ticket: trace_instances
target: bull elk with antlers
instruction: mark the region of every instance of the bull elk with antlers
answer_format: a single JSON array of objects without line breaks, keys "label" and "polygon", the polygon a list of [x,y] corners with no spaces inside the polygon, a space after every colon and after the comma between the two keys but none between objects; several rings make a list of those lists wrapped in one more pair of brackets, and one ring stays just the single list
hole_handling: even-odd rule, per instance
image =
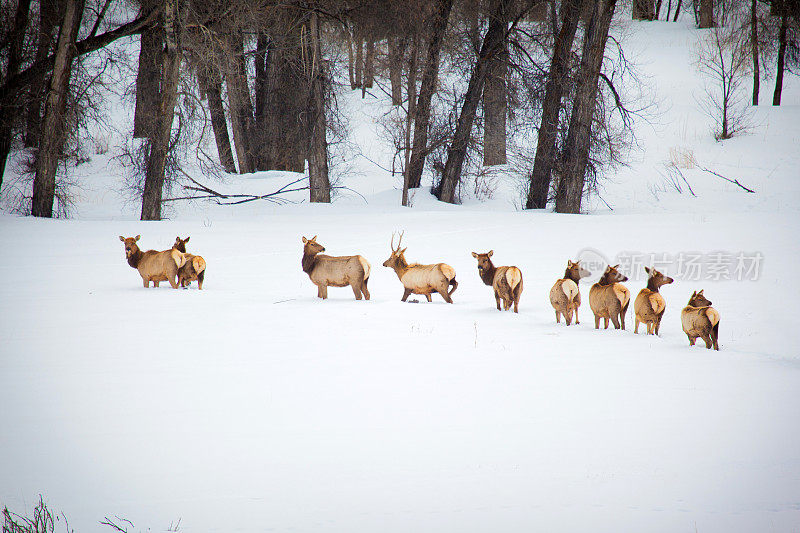
[{"label": "bull elk with antlers", "polygon": [[177,289],[179,285],[176,280],[179,268],[185,264],[186,260],[185,254],[173,248],[165,251],[150,250],[143,252],[137,245],[140,235],[134,237],[118,237],[124,244],[125,253],[128,264],[133,268],[137,269],[142,278],[144,287],[148,288],[151,280],[157,288],[160,281],[168,281],[173,288]]},{"label": "bull elk with antlers", "polygon": [[[397,248],[393,245],[394,233],[390,244],[391,255],[382,265],[394,270],[404,287],[404,293],[401,301],[405,302],[410,294],[416,294],[425,295],[428,302],[432,301],[431,295],[434,291],[439,293],[447,303],[453,303],[451,296],[458,286],[455,270],[451,266],[444,263],[439,263],[428,265],[408,264],[404,256],[405,249],[400,249],[403,233],[401,233]],[[452,289],[448,290],[451,285]]]},{"label": "bull elk with antlers", "polygon": [[359,255],[349,256],[336,256],[318,255],[325,251],[325,247],[316,242],[317,235],[310,239],[302,237],[304,248],[301,264],[303,271],[307,273],[312,282],[318,287],[318,298],[327,299],[327,286],[342,287],[351,286],[357,300],[361,300],[362,296],[367,300],[371,299],[367,286],[371,268],[369,262],[363,257]]}]

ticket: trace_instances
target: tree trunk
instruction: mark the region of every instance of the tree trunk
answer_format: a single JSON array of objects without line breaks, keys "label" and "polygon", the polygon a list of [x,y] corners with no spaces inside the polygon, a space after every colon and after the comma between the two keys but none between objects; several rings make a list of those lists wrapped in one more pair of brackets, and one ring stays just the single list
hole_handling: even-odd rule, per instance
[{"label": "tree trunk", "polygon": [[421,183],[421,178],[428,151],[428,131],[430,123],[432,97],[435,92],[439,66],[439,59],[442,42],[454,0],[439,0],[438,7],[433,15],[434,19],[431,23],[427,41],[427,55],[422,73],[421,84],[414,115],[414,135],[412,151],[409,163],[409,188],[418,188]]},{"label": "tree trunk", "polygon": [[556,211],[560,213],[580,213],[585,177],[591,145],[591,128],[596,106],[599,76],[611,21],[615,8],[616,0],[604,0],[596,3],[593,9],[593,14],[585,33],[580,67],[577,76],[575,94],[568,133],[563,153],[562,174],[558,184],[556,199]]},{"label": "tree trunk", "polygon": [[[659,18],[660,12],[662,5],[662,0],[658,0],[656,3],[655,9],[655,13],[653,18],[654,20],[658,20]],[[667,12],[667,16],[668,18],[668,14]]]},{"label": "tree trunk", "polygon": [[133,138],[149,138],[155,127],[157,118],[156,113],[159,108],[162,59],[161,55],[164,44],[163,28],[159,23],[141,32],[138,68],[136,82],[136,102],[134,114],[134,121]]},{"label": "tree trunk", "polygon": [[[507,164],[506,139],[507,91],[506,84],[508,51],[506,42],[504,38],[500,51],[488,59],[487,76],[483,90],[484,131],[483,148],[483,165],[488,166]],[[504,23],[503,32],[507,32],[507,23]]]},{"label": "tree trunk", "polygon": [[252,173],[255,169],[252,145],[253,137],[253,109],[246,77],[246,68],[242,34],[235,32],[227,35],[226,57],[225,62],[227,69],[226,78],[227,82],[229,106],[236,153],[239,166],[240,173]]},{"label": "tree trunk", "polygon": [[759,103],[760,79],[759,58],[758,31],[757,0],[751,0],[751,30],[750,34],[751,40],[751,49],[753,64],[753,82],[752,105],[757,106]]},{"label": "tree trunk", "polygon": [[681,6],[682,4],[682,0],[678,0],[674,16],[673,21],[673,22],[677,22],[680,11]]},{"label": "tree trunk", "polygon": [[509,14],[509,10],[512,0],[494,0],[494,7],[476,64],[473,70],[450,147],[442,178],[437,195],[440,201],[451,203],[456,203],[456,193],[461,177],[462,170],[472,126],[483,89],[493,59],[502,54],[507,36],[507,21]]},{"label": "tree trunk", "polygon": [[55,193],[55,181],[58,163],[65,138],[64,116],[71,75],[71,67],[75,54],[75,44],[84,8],[84,0],[67,0],[59,34],[54,66],[49,91],[45,105],[43,124],[35,166],[32,203],[32,216],[52,218]]},{"label": "tree trunk", "polygon": [[654,0],[633,0],[632,17],[635,20],[653,20],[655,11]]},{"label": "tree trunk", "polygon": [[[30,86],[27,107],[25,142],[25,147],[33,147],[37,145],[41,134],[42,109],[44,100],[46,96],[46,76],[39,76],[34,79]],[[35,61],[42,61],[47,58],[53,45],[53,32],[56,25],[58,15],[54,0],[43,0],[40,4],[38,39]]]},{"label": "tree trunk", "polygon": [[779,106],[781,103],[782,90],[785,64],[785,58],[787,46],[787,38],[788,10],[785,5],[781,5],[781,22],[779,34],[779,48],[777,60],[777,69],[774,93],[773,96],[773,106]]},{"label": "tree trunk", "polygon": [[546,83],[542,111],[542,117],[539,131],[533,170],[531,174],[526,209],[541,208],[546,207],[551,180],[551,176],[556,156],[556,144],[562,97],[567,88],[566,84],[571,51],[581,13],[582,0],[564,0],[561,7],[561,26],[555,41],[553,55]]},{"label": "tree trunk", "polygon": [[267,105],[269,86],[267,76],[269,62],[272,58],[271,54],[272,44],[271,40],[265,32],[258,32],[257,49],[254,55],[255,73],[255,126],[251,143],[255,156],[255,170],[267,170],[267,143],[266,139],[268,112],[267,114]]},{"label": "tree trunk", "polygon": [[227,173],[236,173],[236,168],[233,157],[221,93],[221,80],[216,65],[212,63],[208,65],[209,73],[204,72],[202,65],[198,70],[198,79],[201,90],[207,97],[212,126],[214,133],[220,163]]},{"label": "tree trunk", "polygon": [[409,202],[408,194],[410,181],[411,128],[416,116],[416,102],[417,96],[416,81],[419,44],[418,32],[414,32],[411,37],[411,48],[408,66],[408,85],[407,90],[408,104],[404,136],[404,163],[403,186],[401,202],[402,206],[407,207]]},{"label": "tree trunk", "polygon": [[714,15],[714,0],[700,0],[699,17],[699,22],[698,27],[702,29],[705,28],[710,28],[715,26]]},{"label": "tree trunk", "polygon": [[[19,0],[16,11],[12,30],[8,36],[9,46],[6,74],[6,78],[17,73],[20,67],[22,47],[30,9],[30,0]],[[14,125],[17,113],[18,102],[11,103],[9,102],[0,107],[0,190],[2,186],[6,163],[10,150],[14,133]]]},{"label": "tree trunk", "polygon": [[160,220],[163,189],[165,178],[165,166],[170,147],[172,124],[174,118],[181,59],[181,34],[183,30],[188,4],[188,0],[164,0],[164,26],[165,48],[162,54],[163,61],[162,66],[161,90],[156,125],[153,129],[150,139],[142,203],[141,220]]},{"label": "tree trunk", "polygon": [[389,53],[389,74],[391,87],[392,105],[398,106],[402,104],[402,83],[403,61],[408,40],[404,37],[399,37],[393,36],[388,39]]},{"label": "tree trunk", "polygon": [[309,174],[310,202],[331,203],[331,191],[328,173],[328,156],[326,136],[325,99],[325,73],[320,41],[320,27],[317,12],[311,12],[311,64],[308,69],[311,77],[311,98],[308,115],[311,122],[308,158]]},{"label": "tree trunk", "polygon": [[359,88],[363,87],[364,61],[364,53],[363,55],[364,43],[363,32],[360,26],[356,26],[355,32],[355,44],[356,48],[355,59],[355,88]]},{"label": "tree trunk", "polygon": [[354,64],[354,56],[353,43],[354,39],[349,26],[346,26],[344,32],[345,30],[347,44],[348,66],[348,76],[351,90],[355,90],[357,86],[355,79]]},{"label": "tree trunk", "polygon": [[366,42],[364,70],[364,89],[372,88],[374,83],[375,65],[375,40],[371,35]]}]

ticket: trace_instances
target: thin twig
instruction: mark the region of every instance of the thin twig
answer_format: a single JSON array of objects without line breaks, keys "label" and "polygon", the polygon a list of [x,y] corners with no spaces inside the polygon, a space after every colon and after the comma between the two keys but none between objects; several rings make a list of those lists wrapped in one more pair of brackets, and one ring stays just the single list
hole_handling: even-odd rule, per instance
[{"label": "thin twig", "polygon": [[749,193],[755,193],[755,191],[745,186],[735,179],[731,179],[718,173],[714,171],[698,165],[698,169],[699,168],[704,171],[714,175],[734,184],[737,185]]}]

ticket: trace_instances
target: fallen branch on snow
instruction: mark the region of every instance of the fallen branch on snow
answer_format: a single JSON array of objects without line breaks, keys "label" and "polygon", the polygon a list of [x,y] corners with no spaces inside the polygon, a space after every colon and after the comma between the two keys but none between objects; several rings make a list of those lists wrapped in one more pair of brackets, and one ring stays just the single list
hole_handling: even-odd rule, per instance
[{"label": "fallen branch on snow", "polygon": [[731,179],[716,172],[706,168],[699,165],[698,166],[699,169],[714,175],[734,184],[740,187],[749,193],[755,193],[755,191],[745,186],[735,179]]}]

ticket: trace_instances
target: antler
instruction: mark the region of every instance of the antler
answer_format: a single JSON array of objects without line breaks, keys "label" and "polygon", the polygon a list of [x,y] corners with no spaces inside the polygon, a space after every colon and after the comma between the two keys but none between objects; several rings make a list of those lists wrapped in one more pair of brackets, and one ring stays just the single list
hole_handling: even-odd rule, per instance
[{"label": "antler", "polygon": [[400,236],[397,247],[395,248],[393,243],[395,234],[395,232],[393,232],[391,241],[390,246],[392,252],[397,252],[400,248],[401,242],[402,244],[402,238],[404,233],[404,229],[400,234]]}]

